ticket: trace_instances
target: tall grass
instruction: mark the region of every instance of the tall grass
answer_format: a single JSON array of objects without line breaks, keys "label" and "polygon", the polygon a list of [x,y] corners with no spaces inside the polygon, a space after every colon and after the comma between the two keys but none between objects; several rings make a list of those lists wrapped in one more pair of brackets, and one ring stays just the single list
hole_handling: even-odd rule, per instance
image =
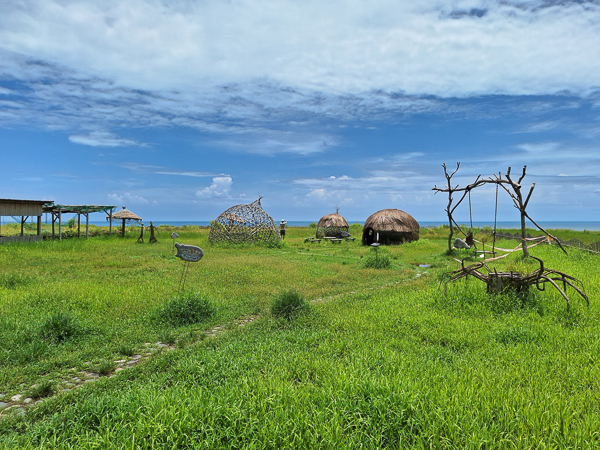
[{"label": "tall grass", "polygon": [[[482,283],[472,279],[451,285],[446,296],[437,276],[457,266],[445,255],[446,237],[430,235],[424,243],[388,249],[394,262],[391,270],[363,269],[360,262],[369,250],[353,242],[343,247],[302,244],[307,230],[289,230],[284,249],[204,248],[206,257],[191,270],[197,270],[197,291],[215,303],[215,313],[208,320],[164,329],[174,333],[198,333],[210,326],[266,310],[282,292],[296,291],[298,299],[309,302],[316,313],[282,323],[277,314],[261,314],[250,324],[210,338],[200,339],[75,392],[47,398],[26,415],[0,419],[0,448],[311,448],[595,448],[600,444],[598,404],[600,381],[597,341],[599,330],[596,304],[599,259],[575,251],[566,256],[554,247],[537,247],[531,250],[549,266],[582,278],[593,303],[589,309],[573,295],[570,312],[558,292],[534,290],[525,303],[508,295],[488,296]],[[163,255],[144,247],[106,240],[102,261],[75,245],[50,250],[66,265],[72,251],[84,267],[103,266],[91,271],[94,284],[79,276],[52,285],[58,296],[37,296],[35,286],[0,290],[2,306],[1,336],[24,340],[34,336],[49,311],[65,304],[73,305],[73,318],[86,310],[85,335],[59,344],[38,340],[46,346],[44,359],[23,365],[7,362],[13,377],[23,379],[33,368],[49,377],[48,364],[74,366],[89,360],[95,365],[158,334],[148,317],[174,296],[168,277],[180,275],[181,265],[170,256],[167,242]],[[513,256],[489,266],[535,269],[536,265]],[[11,395],[18,387],[3,374],[1,391]],[[33,246],[21,248],[17,260],[32,261]],[[36,279],[45,279],[53,270],[33,265]],[[191,233],[183,239],[202,243],[203,236]],[[83,296],[80,283],[92,288]]]}]

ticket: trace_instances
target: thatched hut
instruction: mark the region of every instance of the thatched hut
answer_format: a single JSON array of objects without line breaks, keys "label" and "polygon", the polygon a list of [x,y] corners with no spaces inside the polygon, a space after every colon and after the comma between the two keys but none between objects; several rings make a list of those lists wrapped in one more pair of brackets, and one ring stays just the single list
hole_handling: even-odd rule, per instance
[{"label": "thatched hut", "polygon": [[231,207],[217,217],[212,223],[208,238],[209,242],[221,242],[242,243],[263,242],[276,241],[280,239],[279,231],[273,219],[262,208],[260,201],[262,197],[250,204],[238,205]]},{"label": "thatched hut", "polygon": [[322,217],[318,222],[317,227],[316,234],[317,238],[322,238],[328,236],[340,238],[347,234],[349,229],[348,223],[346,221],[339,213],[339,209],[336,208],[336,213],[327,215]]},{"label": "thatched hut", "polygon": [[142,220],[140,217],[130,211],[127,210],[125,206],[123,206],[121,211],[114,214],[110,217],[107,217],[107,220],[122,221],[122,236],[125,237],[125,228],[126,222],[141,222]]},{"label": "thatched hut", "polygon": [[398,244],[406,242],[414,241],[419,239],[419,224],[414,218],[405,212],[397,209],[385,209],[372,214],[366,221],[363,228],[362,245],[370,245],[376,242],[384,244]]}]

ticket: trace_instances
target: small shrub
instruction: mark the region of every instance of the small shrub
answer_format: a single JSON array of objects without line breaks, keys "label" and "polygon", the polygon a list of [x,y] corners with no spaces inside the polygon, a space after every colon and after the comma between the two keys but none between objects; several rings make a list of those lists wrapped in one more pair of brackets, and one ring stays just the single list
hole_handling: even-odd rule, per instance
[{"label": "small shrub", "polygon": [[286,291],[276,297],[271,306],[271,312],[274,316],[283,318],[290,320],[301,312],[306,310],[309,308],[309,304],[305,300],[297,291]]},{"label": "small shrub", "polygon": [[40,330],[41,337],[46,341],[50,343],[61,343],[77,336],[81,333],[82,329],[78,321],[67,313],[60,312],[51,314],[41,325]]},{"label": "small shrub", "polygon": [[309,224],[309,228],[316,228],[317,226],[316,222],[312,222]]},{"label": "small shrub", "polygon": [[202,296],[196,293],[183,293],[175,296],[164,303],[154,314],[154,320],[158,322],[175,326],[182,326],[189,325],[201,322],[211,317],[214,312],[213,308],[209,300]]}]

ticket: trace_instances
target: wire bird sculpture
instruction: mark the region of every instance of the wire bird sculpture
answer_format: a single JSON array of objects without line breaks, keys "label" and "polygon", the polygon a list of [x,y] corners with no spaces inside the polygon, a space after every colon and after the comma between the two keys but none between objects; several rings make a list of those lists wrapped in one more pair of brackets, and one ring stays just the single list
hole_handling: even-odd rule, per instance
[{"label": "wire bird sculpture", "polygon": [[209,242],[227,242],[236,243],[265,242],[276,241],[280,239],[279,231],[273,219],[262,208],[260,201],[262,197],[261,195],[257,200],[250,204],[233,206],[221,214],[212,223],[208,238]]},{"label": "wire bird sculpture", "polygon": [[[519,294],[525,294],[529,287],[535,285],[538,290],[544,291],[546,283],[550,283],[553,287],[557,289],[567,303],[567,310],[570,306],[570,300],[566,293],[567,286],[571,286],[586,301],[589,308],[589,300],[584,290],[583,283],[579,280],[563,272],[545,268],[542,260],[536,257],[530,255],[530,257],[539,261],[541,267],[528,274],[522,274],[515,272],[499,272],[496,270],[492,271],[483,261],[469,266],[464,267],[464,260],[461,260],[461,268],[454,271],[449,274],[452,278],[446,283],[445,290],[445,295],[447,292],[447,284],[469,276],[472,276],[486,283],[488,294],[502,292],[507,288]],[[479,271],[482,267],[488,271],[487,275]],[[563,283],[563,288],[559,287],[558,283]]]}]

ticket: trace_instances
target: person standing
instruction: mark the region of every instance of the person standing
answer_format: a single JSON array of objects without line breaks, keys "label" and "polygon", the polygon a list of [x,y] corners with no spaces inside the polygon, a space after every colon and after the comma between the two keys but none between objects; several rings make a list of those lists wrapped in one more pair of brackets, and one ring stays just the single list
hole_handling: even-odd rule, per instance
[{"label": "person standing", "polygon": [[288,222],[284,219],[282,219],[280,223],[280,235],[282,240],[285,239],[285,230],[287,223]]}]

